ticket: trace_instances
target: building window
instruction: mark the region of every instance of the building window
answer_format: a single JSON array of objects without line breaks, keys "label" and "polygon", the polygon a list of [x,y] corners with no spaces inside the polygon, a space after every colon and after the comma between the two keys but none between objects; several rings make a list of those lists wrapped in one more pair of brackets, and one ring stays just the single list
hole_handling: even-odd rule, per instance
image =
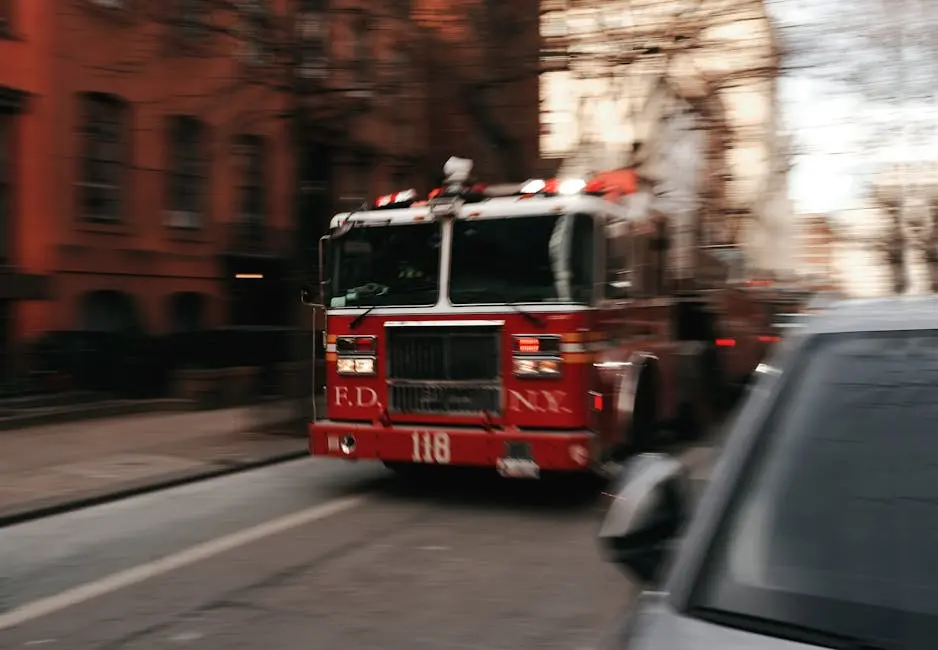
[{"label": "building window", "polygon": [[12,35],[11,29],[13,8],[12,6],[13,0],[0,0],[0,38],[6,38]]},{"label": "building window", "polygon": [[199,119],[191,116],[173,116],[168,131],[169,143],[168,196],[169,225],[173,227],[188,228],[199,228],[202,224],[202,218],[206,211],[207,185],[206,171],[207,165],[207,129]]},{"label": "building window", "polygon": [[297,17],[297,38],[299,47],[298,76],[302,79],[320,79],[326,75],[327,62],[328,58],[327,37],[328,29],[326,19],[326,9],[324,0],[315,0],[311,2],[301,3],[300,12]]},{"label": "building window", "polygon": [[178,15],[178,25],[179,35],[188,40],[198,40],[203,39],[207,36],[209,29],[208,19],[209,17],[209,9],[207,5],[207,0],[179,0]]},{"label": "building window", "polygon": [[237,155],[239,162],[240,202],[239,211],[242,221],[251,221],[258,222],[263,220],[267,213],[267,202],[265,176],[264,172],[266,156],[263,138],[255,135],[242,135],[237,142]]},{"label": "building window", "polygon": [[371,49],[371,45],[369,37],[369,29],[367,17],[363,14],[353,16],[351,28],[351,62],[353,71],[360,81],[368,80],[371,70],[370,66],[372,62]]},{"label": "building window", "polygon": [[96,93],[87,93],[80,96],[82,150],[78,188],[80,196],[80,210],[82,218],[93,221],[120,221],[124,207],[124,196],[128,178],[129,148],[129,110],[127,104],[121,99],[111,95]]},{"label": "building window", "polygon": [[244,63],[253,66],[264,66],[270,62],[272,54],[270,28],[272,21],[272,13],[268,0],[241,0],[238,5],[239,36],[241,40],[241,56]]},{"label": "building window", "polygon": [[389,94],[400,95],[404,92],[410,69],[410,58],[406,50],[400,47],[395,47],[388,56],[387,65],[387,77],[385,81],[387,85],[387,90]]},{"label": "building window", "polygon": [[351,182],[353,198],[366,202],[371,201],[372,185],[372,169],[366,160],[362,159],[355,162],[352,168],[352,177]]},{"label": "building window", "polygon": [[0,266],[8,265],[11,252],[12,228],[12,215],[11,196],[12,172],[11,168],[12,154],[12,133],[13,115],[0,113]]}]

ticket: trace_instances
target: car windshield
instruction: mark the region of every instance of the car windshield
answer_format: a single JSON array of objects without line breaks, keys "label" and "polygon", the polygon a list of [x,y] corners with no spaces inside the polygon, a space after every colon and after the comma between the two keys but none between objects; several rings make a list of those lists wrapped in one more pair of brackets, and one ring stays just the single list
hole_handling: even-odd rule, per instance
[{"label": "car windshield", "polygon": [[439,291],[440,229],[436,222],[404,225],[356,227],[332,241],[333,272],[330,284],[330,307],[344,307],[386,305],[431,305],[436,303]]},{"label": "car windshield", "polygon": [[454,223],[453,232],[450,298],[456,304],[507,302],[548,302],[589,303],[593,281],[593,221],[589,215],[547,215],[539,216],[476,220],[459,220]]},{"label": "car windshield", "polygon": [[759,451],[713,549],[694,601],[702,610],[767,620],[846,638],[861,639],[872,647],[933,648],[938,637],[938,476],[938,333],[901,333],[816,337],[786,380]]}]

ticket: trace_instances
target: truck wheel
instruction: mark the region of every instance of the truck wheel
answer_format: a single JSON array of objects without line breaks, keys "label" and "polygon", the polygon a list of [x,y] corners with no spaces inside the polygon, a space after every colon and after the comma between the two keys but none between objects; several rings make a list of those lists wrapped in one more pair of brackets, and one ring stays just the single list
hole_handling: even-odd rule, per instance
[{"label": "truck wheel", "polygon": [[628,448],[634,454],[642,453],[652,449],[655,441],[658,423],[657,412],[657,401],[656,397],[657,385],[656,380],[652,372],[645,370],[640,378],[635,397],[635,408],[630,430],[627,434],[628,438]]},{"label": "truck wheel", "polygon": [[680,382],[678,389],[679,402],[674,423],[674,429],[678,440],[682,442],[691,442],[700,438],[704,429],[704,423],[706,416],[702,408],[704,385],[704,366],[702,344],[695,342],[688,343],[680,356],[680,363],[677,381]]},{"label": "truck wheel", "polygon": [[434,468],[429,466],[405,462],[400,462],[384,461],[383,463],[386,468],[390,470],[400,478],[407,481],[424,481],[429,477]]},{"label": "truck wheel", "polygon": [[703,427],[700,414],[694,403],[690,402],[684,402],[678,408],[676,426],[676,431],[678,438],[681,442],[693,442],[698,440],[702,437]]},{"label": "truck wheel", "polygon": [[708,406],[715,420],[722,417],[728,409],[729,397],[729,391],[722,370],[717,349],[713,344],[708,344],[700,357],[702,385],[706,395]]}]

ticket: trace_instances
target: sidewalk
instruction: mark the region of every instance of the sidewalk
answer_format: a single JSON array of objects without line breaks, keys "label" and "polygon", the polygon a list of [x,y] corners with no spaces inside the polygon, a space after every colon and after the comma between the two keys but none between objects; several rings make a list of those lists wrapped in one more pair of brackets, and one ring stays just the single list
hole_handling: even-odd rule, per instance
[{"label": "sidewalk", "polygon": [[148,490],[288,459],[306,455],[306,438],[296,435],[257,433],[282,420],[291,404],[276,404],[210,411],[144,414],[35,427],[0,432],[0,526]]}]

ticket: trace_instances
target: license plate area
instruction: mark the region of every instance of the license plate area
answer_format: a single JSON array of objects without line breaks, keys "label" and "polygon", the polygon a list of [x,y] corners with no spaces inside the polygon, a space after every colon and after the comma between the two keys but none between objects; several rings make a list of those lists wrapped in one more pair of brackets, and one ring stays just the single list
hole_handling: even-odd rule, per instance
[{"label": "license plate area", "polygon": [[524,479],[540,479],[540,468],[533,459],[530,444],[525,442],[506,442],[503,454],[496,462],[496,469],[500,475],[507,478]]}]

